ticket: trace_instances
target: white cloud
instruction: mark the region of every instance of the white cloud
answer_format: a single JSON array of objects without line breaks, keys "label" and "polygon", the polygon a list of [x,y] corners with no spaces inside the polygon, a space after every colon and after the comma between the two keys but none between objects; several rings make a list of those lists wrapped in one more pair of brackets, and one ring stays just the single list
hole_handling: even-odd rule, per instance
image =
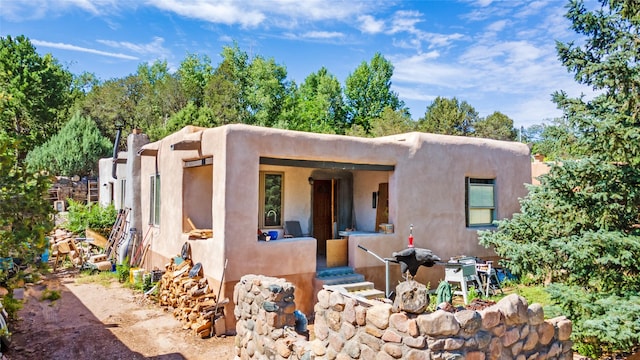
[{"label": "white cloud", "polygon": [[147,0],[146,4],[186,17],[220,24],[233,25],[237,24],[245,28],[253,28],[259,26],[270,26],[274,25],[281,28],[294,28],[311,21],[338,20],[344,21],[361,14],[366,13],[371,9],[375,9],[379,1],[363,1],[346,4],[341,1],[331,0],[307,0],[302,3],[298,0],[278,0],[262,1],[240,0],[193,0],[189,1],[175,0]]},{"label": "white cloud", "polygon": [[499,32],[503,30],[509,23],[509,22],[510,21],[502,19],[504,20],[499,20],[492,23],[488,26],[487,25],[487,30],[491,32]]},{"label": "white cloud", "polygon": [[514,16],[522,18],[531,16],[539,13],[549,4],[550,0],[539,0],[526,3],[524,6],[519,7],[517,11]]},{"label": "white cloud", "polygon": [[152,56],[154,57],[167,58],[170,51],[163,47],[164,39],[160,37],[154,37],[153,41],[149,43],[143,44],[137,44],[129,42],[121,42],[109,40],[96,40],[100,43],[108,46],[114,48],[121,49],[125,49],[147,57]]},{"label": "white cloud", "polygon": [[380,20],[376,20],[373,16],[369,15],[362,15],[358,17],[359,26],[358,27],[363,33],[376,34],[382,32],[384,28],[384,21]]},{"label": "white cloud", "polygon": [[397,11],[393,16],[391,20],[391,27],[388,32],[391,34],[400,33],[398,32],[416,33],[416,24],[422,22],[422,14],[417,11]]},{"label": "white cloud", "polygon": [[41,0],[37,1],[29,0],[3,0],[0,9],[0,16],[14,21],[31,20],[41,19],[47,17],[55,17],[70,9],[79,8],[93,15],[98,16],[114,12],[118,9],[120,5],[125,5],[128,7],[135,6],[135,2],[124,2],[117,0]]},{"label": "white cloud", "polygon": [[478,6],[485,7],[490,5],[493,1],[494,0],[478,0],[477,2]]},{"label": "white cloud", "polygon": [[[398,93],[404,99],[412,100],[427,103],[432,102],[438,95],[431,94],[426,91],[424,91],[420,88],[412,86],[410,87],[392,84],[392,90]],[[414,113],[411,115],[417,115],[414,108]]]},{"label": "white cloud", "polygon": [[185,17],[216,23],[227,24],[227,25],[238,24],[244,27],[255,27],[264,21],[266,17],[264,13],[248,7],[242,7],[243,2],[225,1],[214,2],[203,0],[196,0],[187,2],[176,0],[150,0],[147,3],[160,9],[172,12]]},{"label": "white cloud", "polygon": [[303,34],[302,33],[302,37],[306,38],[317,39],[331,39],[340,38],[344,37],[344,34],[339,32],[317,31],[311,31]]},{"label": "white cloud", "polygon": [[428,48],[442,47],[446,47],[451,45],[455,41],[459,40],[464,39],[464,35],[460,33],[447,34],[429,33],[423,33],[419,36],[428,42],[429,44]]},{"label": "white cloud", "polygon": [[403,58],[395,56],[393,61],[394,67],[394,81],[407,84],[439,86],[449,88],[461,88],[468,87],[470,83],[467,80],[471,75],[468,69],[459,65],[433,61],[438,56],[437,52],[430,52],[411,56]]},{"label": "white cloud", "polygon": [[110,57],[123,59],[128,60],[138,60],[138,58],[136,57],[120,53],[116,53],[103,51],[95,49],[87,48],[69,44],[61,43],[55,43],[46,41],[42,41],[34,39],[30,42],[37,46],[66,50],[82,52],[95,54]]}]

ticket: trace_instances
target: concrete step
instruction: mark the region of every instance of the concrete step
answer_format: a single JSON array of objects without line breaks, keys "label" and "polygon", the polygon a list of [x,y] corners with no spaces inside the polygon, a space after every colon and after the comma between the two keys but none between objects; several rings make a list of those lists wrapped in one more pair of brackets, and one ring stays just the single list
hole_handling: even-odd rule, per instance
[{"label": "concrete step", "polygon": [[368,281],[364,281],[362,282],[343,284],[342,287],[348,292],[354,292],[367,290],[375,288],[373,283]]},{"label": "concrete step", "polygon": [[383,291],[375,289],[366,289],[368,290],[363,290],[354,292],[353,294],[360,297],[363,297],[370,300],[375,299],[385,298],[385,295]]},{"label": "concrete step", "polygon": [[351,274],[355,273],[353,268],[346,266],[342,266],[344,267],[338,267],[328,268],[317,270],[316,275],[317,278],[330,277],[341,275],[344,275]]},{"label": "concrete step", "polygon": [[364,281],[355,283],[347,284],[339,284],[328,286],[336,291],[346,294],[371,300],[376,299],[385,298],[384,292],[375,288],[373,282]]},{"label": "concrete step", "polygon": [[329,276],[317,277],[315,278],[319,281],[324,285],[339,285],[346,284],[364,282],[364,275],[355,273],[350,274],[346,274]]},{"label": "concrete step", "polygon": [[372,282],[365,281],[365,282],[341,285],[344,290],[351,294],[369,299],[384,298],[385,296],[384,292],[375,288]]}]

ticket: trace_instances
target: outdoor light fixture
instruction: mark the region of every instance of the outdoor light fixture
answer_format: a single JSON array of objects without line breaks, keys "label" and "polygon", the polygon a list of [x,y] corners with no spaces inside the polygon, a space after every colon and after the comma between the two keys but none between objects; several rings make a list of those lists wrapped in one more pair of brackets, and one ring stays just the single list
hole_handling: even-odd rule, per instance
[{"label": "outdoor light fixture", "polygon": [[309,184],[312,185],[314,184],[314,179],[311,177],[309,177],[308,180]]}]

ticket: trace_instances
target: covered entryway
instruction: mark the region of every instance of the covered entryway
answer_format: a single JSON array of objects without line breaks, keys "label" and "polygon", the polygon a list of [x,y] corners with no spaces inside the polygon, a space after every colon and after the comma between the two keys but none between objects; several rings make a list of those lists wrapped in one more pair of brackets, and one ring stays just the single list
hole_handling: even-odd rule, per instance
[{"label": "covered entryway", "polygon": [[[354,196],[354,177],[360,172],[389,172],[394,170],[394,165],[359,164],[322,161],[286,159],[260,157],[260,165],[266,165],[288,167],[300,167],[312,169],[307,179],[310,186],[309,197],[310,201],[308,211],[309,235],[316,239],[318,260],[318,267],[323,267],[322,263],[326,264],[327,246],[327,241],[333,239],[339,239],[341,230],[356,229],[356,201],[361,209],[367,208],[375,214],[376,209],[371,209],[371,192],[366,195],[362,194],[357,202]],[[299,214],[285,214],[289,218],[305,218]],[[374,231],[375,219],[371,219],[371,226],[367,227]],[[377,189],[378,181],[375,185],[369,184],[373,190]],[[285,178],[287,173],[284,169]],[[386,174],[383,179],[387,179]]]},{"label": "covered entryway", "polygon": [[335,180],[314,180],[313,185],[313,192],[312,196],[313,200],[313,222],[313,232],[312,236],[317,239],[317,254],[321,256],[326,255],[326,245],[327,239],[331,239],[335,237],[333,226],[335,222]]}]

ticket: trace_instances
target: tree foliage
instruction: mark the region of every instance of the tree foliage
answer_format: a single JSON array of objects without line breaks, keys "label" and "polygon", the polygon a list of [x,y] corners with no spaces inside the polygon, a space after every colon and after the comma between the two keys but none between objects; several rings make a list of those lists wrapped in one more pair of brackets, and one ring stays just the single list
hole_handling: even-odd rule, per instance
[{"label": "tree foliage", "polygon": [[404,103],[399,99],[398,94],[391,90],[391,79],[394,68],[392,64],[379,53],[376,53],[369,63],[363,61],[360,66],[357,67],[354,72],[347,77],[344,90],[348,112],[347,117],[348,123],[352,126],[358,126],[364,129],[367,134],[370,131],[372,119],[380,117],[384,109],[388,107],[394,111],[405,107]]},{"label": "tree foliage", "polygon": [[512,141],[516,140],[517,134],[512,120],[506,115],[497,111],[484,118],[477,121],[474,126],[475,130],[473,135],[477,137],[496,139],[497,140]]},{"label": "tree foliage", "polygon": [[76,113],[65,125],[60,131],[44,144],[32,150],[28,155],[26,161],[31,170],[46,170],[51,174],[71,176],[76,175],[87,175],[96,169],[98,160],[102,157],[107,156],[112,148],[110,140],[102,136],[95,123],[90,118],[84,117]]},{"label": "tree foliage", "polygon": [[[505,264],[516,273],[545,277],[556,282],[550,289],[552,298],[573,320],[573,334],[577,349],[590,356],[597,356],[604,352],[624,352],[640,344],[640,314],[637,310],[637,295],[640,291],[640,200],[639,111],[640,78],[638,59],[640,52],[639,15],[637,6],[626,6],[626,1],[603,1],[599,10],[587,10],[582,1],[570,0],[567,16],[572,22],[574,30],[586,39],[582,45],[557,43],[557,50],[562,63],[575,74],[575,79],[601,92],[589,102],[581,98],[569,98],[563,91],[554,94],[554,100],[564,112],[569,129],[575,129],[575,152],[580,158],[563,161],[553,167],[548,175],[542,177],[540,187],[531,188],[529,195],[521,201],[521,213],[508,220],[499,221],[497,232],[481,232],[480,244],[495,247],[497,253],[506,258]],[[621,309],[631,310],[622,317]]]},{"label": "tree foliage", "polygon": [[345,116],[346,114],[344,102],[342,96],[342,89],[340,84],[336,77],[324,67],[314,73],[310,74],[298,88],[294,90],[291,98],[294,104],[290,108],[292,113],[287,116],[287,129],[296,130],[320,133],[343,133],[345,126]]},{"label": "tree foliage", "polygon": [[48,189],[51,184],[49,178],[38,172],[29,171],[20,163],[16,163],[16,154],[19,150],[19,142],[0,132],[0,257],[14,257],[30,262],[43,253],[45,248],[48,244],[45,237],[53,227],[51,214],[53,209],[45,198]]},{"label": "tree foliage", "polygon": [[194,103],[197,106],[202,106],[204,99],[204,90],[213,72],[213,68],[209,57],[205,55],[200,56],[195,54],[189,54],[182,62],[177,72],[178,78],[180,82],[184,96],[186,96],[187,101]]},{"label": "tree foliage", "polygon": [[164,127],[155,128],[148,134],[152,138],[159,139],[169,135],[174,132],[178,131],[184,127],[190,125],[202,127],[215,127],[220,125],[217,120],[216,115],[211,108],[205,107],[197,107],[194,103],[190,102],[187,106],[182,109],[172,116]]},{"label": "tree foliage", "polygon": [[414,131],[415,127],[415,123],[406,111],[400,110],[393,111],[391,108],[387,107],[383,111],[380,117],[372,119],[371,126],[370,135],[374,137],[378,137],[404,133]]},{"label": "tree foliage", "polygon": [[460,102],[456,97],[450,99],[441,97],[437,97],[427,108],[424,117],[418,120],[418,128],[420,131],[439,134],[466,136],[471,136],[475,131],[475,126],[479,118],[477,111],[469,104],[465,101]]},{"label": "tree foliage", "polygon": [[116,220],[118,212],[113,204],[104,207],[96,203],[84,204],[69,198],[68,200],[69,204],[68,208],[68,217],[65,228],[77,234],[84,232],[88,228],[99,231],[104,231],[104,230],[112,227]]},{"label": "tree foliage", "polygon": [[9,37],[0,37],[0,132],[21,141],[20,154],[15,154],[20,158],[34,147],[41,144],[60,128],[62,122],[70,105],[72,76],[70,72],[61,67],[55,59],[49,54],[40,57],[35,48],[25,36]]},{"label": "tree foliage", "polygon": [[578,146],[578,140],[580,133],[570,126],[566,120],[562,118],[558,118],[553,120],[550,124],[534,125],[525,130],[523,136],[523,141],[527,142],[532,144],[532,153],[543,154],[547,160],[554,161],[564,159],[573,159],[582,157],[584,153]]},{"label": "tree foliage", "polygon": [[247,70],[249,79],[247,92],[245,93],[250,117],[249,123],[257,125],[270,127],[277,123],[284,106],[286,97],[288,96],[287,72],[286,67],[277,64],[274,59],[266,59],[260,56],[255,56]]}]

